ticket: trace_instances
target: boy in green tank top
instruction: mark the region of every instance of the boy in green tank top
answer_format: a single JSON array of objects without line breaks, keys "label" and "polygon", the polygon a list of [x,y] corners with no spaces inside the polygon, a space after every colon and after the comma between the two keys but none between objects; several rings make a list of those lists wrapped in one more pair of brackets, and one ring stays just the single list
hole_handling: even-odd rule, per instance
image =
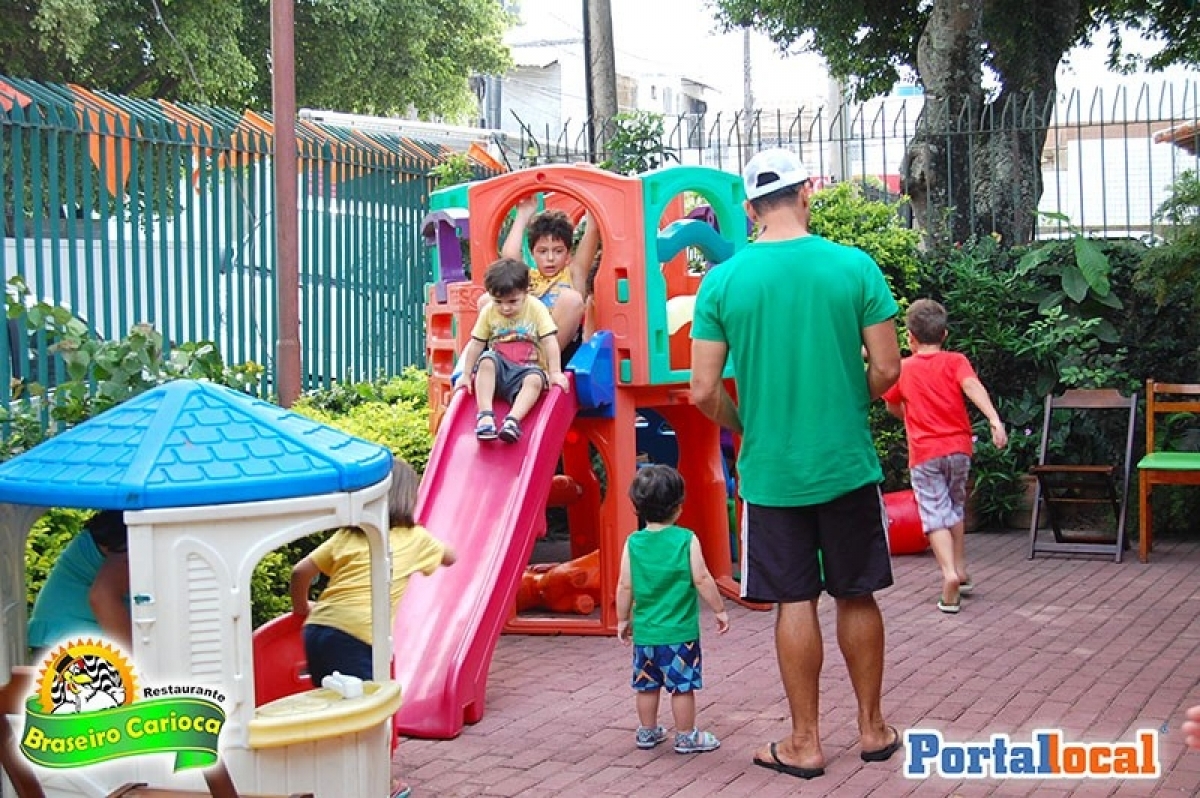
[{"label": "boy in green tank top", "polygon": [[674,525],[680,515],[684,498],[684,480],[676,469],[663,465],[651,465],[639,470],[628,492],[644,528],[630,535],[623,550],[617,593],[618,636],[625,644],[633,643],[633,688],[637,693],[636,704],[639,723],[635,741],[638,748],[649,749],[667,740],[667,730],[656,722],[662,688],[669,691],[676,732],[674,750],[682,754],[714,751],[721,743],[712,733],[695,728],[695,691],[702,688],[699,597],[716,613],[718,634],[726,633],[730,623],[721,595],[704,561],[699,541],[690,530]]}]

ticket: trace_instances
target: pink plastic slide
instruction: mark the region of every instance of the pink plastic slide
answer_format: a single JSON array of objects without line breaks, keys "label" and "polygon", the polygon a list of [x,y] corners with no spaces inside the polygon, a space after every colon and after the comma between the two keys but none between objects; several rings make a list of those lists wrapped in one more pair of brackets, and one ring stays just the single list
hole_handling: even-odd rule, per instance
[{"label": "pink plastic slide", "polygon": [[[483,715],[488,671],[496,643],[510,612],[536,538],[545,531],[545,504],[562,446],[578,406],[574,393],[552,387],[522,424],[523,437],[513,445],[498,441],[478,442],[474,435],[476,404],[473,396],[457,390],[443,419],[421,486],[415,516],[432,534],[457,549],[458,563],[438,570],[432,577],[413,576],[393,626],[395,679],[402,685],[402,705],[396,716],[396,731],[406,736],[449,740],[460,734],[464,723],[477,723]],[[496,416],[501,420],[506,409],[497,403]]]}]

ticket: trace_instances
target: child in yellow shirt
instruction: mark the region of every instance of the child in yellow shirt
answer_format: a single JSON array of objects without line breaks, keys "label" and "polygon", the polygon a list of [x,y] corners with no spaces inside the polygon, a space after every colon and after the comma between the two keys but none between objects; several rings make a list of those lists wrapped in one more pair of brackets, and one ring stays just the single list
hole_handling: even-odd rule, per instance
[{"label": "child in yellow shirt", "polygon": [[[293,567],[290,588],[294,613],[306,618],[303,631],[308,670],[314,685],[320,685],[323,678],[335,671],[365,680],[373,679],[372,665],[370,549],[365,533],[355,528],[340,529]],[[435,538],[414,521],[414,513],[419,479],[412,466],[397,458],[393,466],[389,498],[389,534],[392,562],[391,593],[391,618],[395,617],[396,609],[406,590],[410,576],[418,572],[429,576],[440,566],[452,565],[457,559],[454,549]],[[315,604],[309,602],[309,589],[318,572],[327,575],[330,580]]]}]

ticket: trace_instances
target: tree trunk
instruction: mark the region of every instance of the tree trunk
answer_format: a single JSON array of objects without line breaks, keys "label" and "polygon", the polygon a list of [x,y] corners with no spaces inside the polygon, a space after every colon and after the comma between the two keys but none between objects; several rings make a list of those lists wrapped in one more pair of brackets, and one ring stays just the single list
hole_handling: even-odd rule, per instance
[{"label": "tree trunk", "polygon": [[[928,23],[918,44],[917,68],[926,91],[925,107],[901,168],[904,191],[912,198],[914,214],[928,242],[962,242],[974,236],[997,235],[1007,245],[1028,243],[1036,234],[1037,206],[1042,192],[1041,157],[1054,106],[1056,69],[1075,35],[1081,0],[934,0]],[[996,96],[985,101],[981,82],[985,54],[1002,87]]]},{"label": "tree trunk", "polygon": [[1043,187],[1041,156],[1055,97],[1053,83],[1042,92],[1023,94],[1004,93],[986,106],[982,124],[975,134],[972,150],[972,169],[969,182],[972,204],[965,225],[974,238],[995,234],[1004,245],[1023,245],[1033,240],[1037,226],[1037,209]]},{"label": "tree trunk", "polygon": [[932,238],[960,241],[967,237],[964,215],[959,212],[945,212],[970,206],[969,161],[972,118],[978,111],[981,93],[983,0],[934,0],[929,21],[918,43],[917,64],[925,91],[925,104],[901,168],[904,192],[910,195],[917,224]]}]

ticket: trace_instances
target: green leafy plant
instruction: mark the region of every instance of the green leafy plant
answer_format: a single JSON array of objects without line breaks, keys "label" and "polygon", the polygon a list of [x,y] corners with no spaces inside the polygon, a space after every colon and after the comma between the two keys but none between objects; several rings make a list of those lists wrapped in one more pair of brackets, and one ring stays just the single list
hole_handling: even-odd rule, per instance
[{"label": "green leafy plant", "polygon": [[[1060,305],[1067,299],[1082,304],[1090,298],[1097,302],[1119,310],[1122,306],[1120,300],[1113,293],[1109,278],[1111,270],[1109,259],[1099,243],[1085,236],[1071,225],[1068,218],[1061,213],[1041,212],[1043,218],[1066,225],[1071,237],[1066,241],[1049,241],[1030,246],[1017,265],[1017,275],[1026,276],[1037,271],[1042,276],[1058,276],[1061,285],[1056,289],[1045,292],[1039,299],[1040,307],[1044,309]],[[1063,247],[1070,247],[1070,256],[1063,257]]]},{"label": "green leafy plant", "polygon": [[469,182],[475,178],[475,171],[468,156],[462,153],[455,153],[448,155],[441,163],[429,170],[430,174],[435,180],[435,189],[441,189]]},{"label": "green leafy plant", "polygon": [[1193,288],[1190,311],[1193,316],[1200,315],[1200,210],[1200,177],[1194,169],[1182,173],[1172,185],[1170,197],[1156,210],[1156,220],[1164,224],[1164,241],[1151,249],[1142,262],[1138,275],[1139,282],[1151,292],[1160,305],[1167,304],[1173,286],[1182,283]]},{"label": "green leafy plant", "polygon": [[910,297],[918,286],[920,232],[902,225],[898,211],[904,202],[892,203],[869,199],[857,182],[842,182],[813,194],[810,228],[812,232],[839,243],[857,247],[870,254],[884,273],[894,294],[902,298]]},{"label": "green leafy plant", "polygon": [[622,174],[633,175],[661,167],[672,161],[678,162],[678,155],[674,148],[666,146],[664,142],[664,123],[662,115],[644,111],[622,112],[613,117],[606,126],[607,139],[604,144],[606,156],[598,165],[602,168]]},{"label": "green leafy plant", "polygon": [[84,521],[92,514],[86,511],[64,508],[52,508],[40,517],[31,528],[27,539],[25,563],[27,605],[30,610],[51,569],[69,542],[81,531]]},{"label": "green leafy plant", "polygon": [[292,407],[295,411],[321,422],[387,447],[396,455],[404,459],[419,472],[424,471],[432,446],[428,407],[428,375],[421,369],[409,367],[401,376],[364,383],[336,385],[327,390],[313,392],[303,397]]}]

